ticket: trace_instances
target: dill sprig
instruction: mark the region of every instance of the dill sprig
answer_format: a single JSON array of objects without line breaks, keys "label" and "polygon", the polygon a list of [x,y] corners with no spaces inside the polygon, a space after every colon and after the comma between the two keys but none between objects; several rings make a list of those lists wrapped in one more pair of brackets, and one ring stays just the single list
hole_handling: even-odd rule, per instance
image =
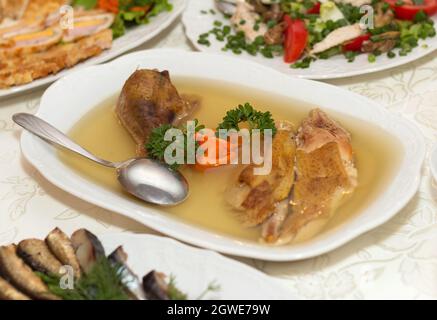
[{"label": "dill sprig", "polygon": [[65,300],[128,300],[129,298],[126,293],[123,283],[123,266],[112,265],[106,257],[100,257],[88,274],[83,274],[74,284],[74,289],[62,289],[60,286],[60,278],[56,275],[46,275],[41,273],[37,273],[46,284],[48,287],[50,292],[59,297]]},{"label": "dill sprig", "polygon": [[202,300],[208,293],[212,292],[216,292],[221,290],[221,287],[215,280],[210,283],[209,284],[205,290],[198,296],[196,300]]},{"label": "dill sprig", "polygon": [[[170,275],[170,277],[168,285],[167,293],[171,301],[172,300],[187,300],[188,298],[187,294],[183,293],[181,290],[177,288],[176,282],[176,278],[174,275]],[[220,285],[215,281],[212,281],[204,290],[195,300],[202,300],[208,293],[220,291],[221,289]]]},{"label": "dill sprig", "polygon": [[222,123],[219,124],[217,131],[221,129],[225,129],[227,130],[234,129],[238,131],[240,130],[239,124],[243,122],[247,122],[250,130],[259,129],[262,134],[264,130],[268,129],[272,130],[272,133],[274,136],[277,130],[274,121],[270,112],[263,112],[255,110],[250,103],[245,103],[244,105],[240,105],[236,108],[227,112],[225,117],[223,119]]},{"label": "dill sprig", "polygon": [[170,275],[170,277],[167,289],[167,293],[170,300],[187,300],[188,298],[187,294],[183,293],[180,289],[177,288],[176,283],[176,278],[174,275]]},{"label": "dill sprig", "polygon": [[[123,266],[117,266],[110,263],[106,257],[100,257],[92,269],[88,274],[83,274],[81,278],[75,281],[74,289],[62,289],[60,286],[60,277],[56,275],[47,275],[36,271],[36,273],[44,282],[48,287],[50,292],[64,300],[129,300],[129,296],[126,293],[124,285],[123,272]],[[175,275],[170,275],[169,281],[167,287],[167,294],[170,300],[189,300],[188,295],[180,290],[177,286]],[[208,293],[218,291],[222,288],[213,280],[207,287],[195,300],[202,300]]]}]

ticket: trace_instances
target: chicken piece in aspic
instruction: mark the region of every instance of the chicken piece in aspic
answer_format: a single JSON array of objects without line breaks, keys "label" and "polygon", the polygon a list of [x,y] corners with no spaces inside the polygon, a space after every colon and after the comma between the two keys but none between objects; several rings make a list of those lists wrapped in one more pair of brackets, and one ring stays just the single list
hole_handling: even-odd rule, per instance
[{"label": "chicken piece in aspic", "polygon": [[[254,7],[248,3],[244,1],[238,1],[235,13],[233,15],[230,20],[235,27],[238,31],[242,31],[247,39],[252,42],[259,36],[263,37],[268,29],[266,24],[257,22],[258,21],[262,20],[260,15],[256,12]],[[241,23],[242,20],[245,23]],[[257,24],[258,28],[255,27]]]},{"label": "chicken piece in aspic", "polygon": [[[264,181],[275,181],[275,185],[286,185],[280,197],[272,197],[273,192],[257,192],[257,189],[243,180],[244,173],[250,166],[246,167],[240,175],[239,181],[247,183],[240,184],[239,189],[233,188],[235,194],[258,194],[257,203],[265,203],[261,210],[254,210],[243,206],[237,207],[234,201],[227,201],[235,208],[240,210],[239,215],[243,217],[243,221],[248,220],[254,222],[248,225],[261,225],[261,242],[280,245],[294,241],[303,229],[307,230],[304,237],[310,237],[319,231],[326,223],[333,214],[345,195],[351,193],[357,185],[357,171],[355,167],[350,134],[337,123],[319,109],[314,109],[302,123],[295,137],[287,143],[297,147],[291,152],[281,153],[274,149],[273,158],[279,159],[288,164],[286,170],[281,172],[286,176],[280,177],[273,168],[271,175],[265,176],[257,176],[255,180]],[[273,144],[281,139],[281,131],[277,132]],[[288,148],[282,141],[277,147],[282,148]],[[248,202],[249,196],[245,196],[243,204]],[[289,130],[289,136],[293,137],[293,133]]]},{"label": "chicken piece in aspic", "polygon": [[245,226],[256,226],[260,224],[270,217],[274,211],[277,203],[288,199],[292,187],[294,182],[294,161],[296,148],[295,141],[295,134],[292,124],[285,122],[277,123],[278,130],[272,141],[272,171],[267,175],[255,175],[254,172],[255,165],[247,165],[241,172],[237,181],[232,184],[226,193],[226,199],[229,204],[239,212],[239,216]]},{"label": "chicken piece in aspic", "polygon": [[304,120],[298,132],[297,138],[296,167],[296,180],[293,188],[292,201],[290,207],[290,212],[280,228],[280,233],[278,237],[269,240],[277,244],[289,243],[306,227],[304,238],[308,238],[320,231],[330,219],[341,202],[346,195],[352,193],[357,185],[357,171],[355,166],[350,134],[336,122],[319,109],[311,110],[308,118]]},{"label": "chicken piece in aspic", "polygon": [[145,145],[152,130],[164,124],[168,124],[179,125],[191,115],[200,105],[200,98],[193,96],[188,96],[180,95],[171,82],[169,72],[165,71],[160,72],[155,70],[142,69],[134,72],[125,83],[117,103],[116,112],[122,124],[127,130],[137,144],[137,156],[146,156]]}]

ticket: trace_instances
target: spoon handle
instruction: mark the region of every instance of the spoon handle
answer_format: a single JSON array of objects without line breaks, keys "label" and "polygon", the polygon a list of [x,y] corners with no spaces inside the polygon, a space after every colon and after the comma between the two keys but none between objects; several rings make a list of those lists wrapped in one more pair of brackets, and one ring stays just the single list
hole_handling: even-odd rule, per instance
[{"label": "spoon handle", "polygon": [[23,113],[18,113],[13,115],[13,121],[28,131],[32,133],[41,138],[47,142],[67,149],[98,163],[111,168],[116,168],[116,165],[113,163],[99,158],[77,144],[60,131],[45,121],[31,114]]}]

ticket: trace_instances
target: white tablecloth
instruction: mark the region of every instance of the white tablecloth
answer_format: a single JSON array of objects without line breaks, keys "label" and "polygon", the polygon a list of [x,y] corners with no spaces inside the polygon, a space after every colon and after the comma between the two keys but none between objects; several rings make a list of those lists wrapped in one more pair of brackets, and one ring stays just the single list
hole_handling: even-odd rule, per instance
[{"label": "white tablecloth", "polygon": [[[384,225],[356,239],[339,249],[316,258],[300,262],[276,263],[246,259],[241,260],[283,281],[290,289],[292,294],[301,298],[361,299],[396,298],[437,298],[437,185],[432,180],[426,158],[420,190],[409,204],[394,218]],[[19,145],[20,130],[12,123],[11,116],[17,112],[36,112],[44,88],[36,91],[0,102],[0,245],[18,241],[30,237],[44,237],[53,227],[58,226],[69,233],[80,227],[85,227],[98,234],[121,231],[149,233],[153,232],[142,225],[82,201],[51,185],[22,158]],[[429,151],[437,136],[437,52],[414,63],[396,69],[365,76],[337,80],[329,82],[373,99],[394,112],[399,112],[417,123],[426,137]],[[156,47],[177,48],[193,50],[184,35],[182,24],[179,20],[165,32],[152,41],[136,50]]]}]

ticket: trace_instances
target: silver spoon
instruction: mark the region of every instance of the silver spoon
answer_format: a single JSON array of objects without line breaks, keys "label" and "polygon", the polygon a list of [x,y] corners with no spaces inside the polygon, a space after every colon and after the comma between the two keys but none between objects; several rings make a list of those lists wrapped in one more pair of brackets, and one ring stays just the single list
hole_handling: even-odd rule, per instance
[{"label": "silver spoon", "polygon": [[13,114],[13,121],[28,131],[34,134],[49,143],[65,148],[93,161],[105,166],[116,169],[119,182],[127,192],[147,202],[165,206],[178,204],[184,201],[188,195],[188,184],[185,178],[178,172],[172,170],[164,164],[147,158],[135,158],[122,162],[111,162],[97,157],[71,140],[64,134],[45,121],[33,115],[24,113]]}]

